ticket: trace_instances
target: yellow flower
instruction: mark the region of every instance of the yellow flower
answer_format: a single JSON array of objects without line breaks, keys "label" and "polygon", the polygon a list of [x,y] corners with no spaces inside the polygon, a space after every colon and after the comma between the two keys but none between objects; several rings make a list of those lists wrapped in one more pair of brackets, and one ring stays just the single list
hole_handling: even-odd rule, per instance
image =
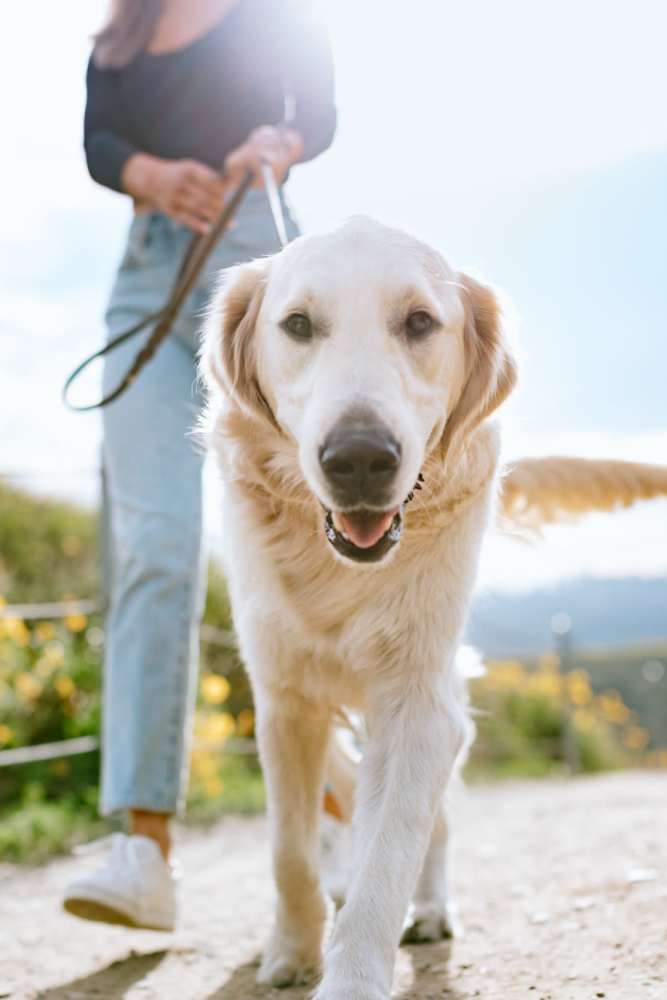
[{"label": "yellow flower", "polygon": [[645,727],[639,726],[630,726],[624,731],[623,738],[624,745],[630,749],[641,750],[645,748],[649,740],[650,736]]},{"label": "yellow flower", "polygon": [[69,676],[63,675],[56,678],[54,685],[59,696],[64,700],[69,698],[75,692],[75,686],[72,680]]},{"label": "yellow flower", "polygon": [[529,688],[532,693],[550,698],[557,698],[561,693],[561,677],[555,673],[540,672],[532,675],[529,680]]},{"label": "yellow flower", "polygon": [[49,664],[54,667],[60,667],[64,665],[65,660],[63,644],[58,640],[51,640],[44,646],[44,655]]},{"label": "yellow flower", "polygon": [[580,670],[575,670],[567,675],[567,690],[570,700],[574,705],[579,706],[588,705],[591,701],[593,696],[590,684],[590,678],[586,671]]},{"label": "yellow flower", "polygon": [[230,693],[230,685],[226,678],[211,673],[204,675],[201,681],[201,692],[204,700],[210,704],[222,704],[228,697]]},{"label": "yellow flower", "polygon": [[254,713],[252,709],[245,708],[241,711],[237,719],[237,732],[240,737],[247,737],[252,733],[254,728]]},{"label": "yellow flower", "polygon": [[612,690],[603,693],[598,697],[597,702],[604,717],[611,722],[621,724],[627,721],[631,713],[629,708],[624,704],[620,695],[617,691]]},{"label": "yellow flower", "polygon": [[31,674],[26,672],[21,672],[16,678],[14,683],[15,689],[21,698],[29,701],[38,699],[42,691],[42,683]]},{"label": "yellow flower", "polygon": [[56,633],[54,625],[51,622],[45,621],[37,624],[35,628],[35,633],[41,642],[46,642],[55,638]]},{"label": "yellow flower", "polygon": [[8,725],[4,724],[0,724],[0,745],[5,745],[11,742],[13,738],[13,731]]},{"label": "yellow flower", "polygon": [[191,760],[191,769],[194,777],[204,779],[210,777],[216,773],[218,766],[218,760],[216,755],[206,751],[200,750],[196,750],[192,753]]},{"label": "yellow flower", "polygon": [[30,638],[30,632],[21,618],[8,618],[3,620],[3,627],[4,634],[15,642],[19,646],[24,647],[28,645]]},{"label": "yellow flower", "polygon": [[519,661],[509,660],[507,661],[491,661],[488,665],[488,683],[491,688],[508,689],[515,689],[521,687],[525,677],[523,666]]},{"label": "yellow flower", "polygon": [[70,614],[64,620],[64,624],[69,631],[73,633],[78,633],[84,630],[87,625],[87,620],[86,616],[79,614]]},{"label": "yellow flower", "polygon": [[595,716],[591,711],[581,708],[577,708],[573,713],[573,722],[576,728],[583,732],[589,732],[593,730],[595,726]]},{"label": "yellow flower", "polygon": [[234,733],[235,727],[235,719],[228,713],[217,713],[207,717],[203,726],[203,738],[205,742],[214,743],[223,743]]}]

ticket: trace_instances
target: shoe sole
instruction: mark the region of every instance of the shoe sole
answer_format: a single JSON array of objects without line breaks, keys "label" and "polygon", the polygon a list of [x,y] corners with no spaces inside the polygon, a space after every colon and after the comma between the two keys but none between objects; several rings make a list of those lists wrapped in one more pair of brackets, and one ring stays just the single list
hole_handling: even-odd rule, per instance
[{"label": "shoe sole", "polygon": [[167,932],[172,931],[174,927],[147,923],[138,923],[123,912],[99,902],[83,898],[71,897],[63,902],[63,908],[72,915],[85,920],[123,926],[138,929],[143,929]]}]

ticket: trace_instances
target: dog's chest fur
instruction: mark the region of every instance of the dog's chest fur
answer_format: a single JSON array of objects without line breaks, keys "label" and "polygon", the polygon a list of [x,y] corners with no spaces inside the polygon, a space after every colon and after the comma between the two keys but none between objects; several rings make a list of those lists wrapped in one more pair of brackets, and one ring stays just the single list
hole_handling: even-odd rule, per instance
[{"label": "dog's chest fur", "polygon": [[459,629],[474,574],[476,555],[487,518],[497,456],[496,435],[481,434],[463,475],[445,477],[435,463],[425,468],[426,486],[407,510],[403,540],[391,560],[378,567],[359,566],[341,562],[331,550],[324,533],[324,514],[302,483],[297,467],[274,453],[260,457],[245,447],[242,451],[227,437],[219,441],[226,470],[235,457],[233,481],[226,491],[225,518],[229,521],[228,568],[240,641],[268,623],[277,644],[282,641],[291,650],[288,686],[328,688],[333,698],[351,705],[362,700],[363,676],[377,671],[410,648],[416,661],[433,658],[432,647]]}]

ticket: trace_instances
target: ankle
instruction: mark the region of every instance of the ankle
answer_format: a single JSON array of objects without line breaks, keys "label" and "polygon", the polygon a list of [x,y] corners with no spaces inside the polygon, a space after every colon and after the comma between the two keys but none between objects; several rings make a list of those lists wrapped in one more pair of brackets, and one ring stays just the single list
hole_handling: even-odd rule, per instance
[{"label": "ankle", "polygon": [[130,834],[145,836],[157,843],[165,860],[168,861],[171,844],[171,839],[169,826],[170,814],[132,809],[129,815]]}]

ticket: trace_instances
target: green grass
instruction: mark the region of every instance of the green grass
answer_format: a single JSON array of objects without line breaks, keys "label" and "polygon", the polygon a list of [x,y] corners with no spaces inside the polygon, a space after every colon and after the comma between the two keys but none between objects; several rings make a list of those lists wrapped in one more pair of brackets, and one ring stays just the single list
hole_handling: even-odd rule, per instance
[{"label": "green grass", "polygon": [[93,804],[81,803],[77,796],[53,801],[45,800],[39,791],[35,794],[29,787],[23,800],[2,810],[0,824],[0,858],[6,862],[36,863],[43,862],[55,854],[62,853],[81,843],[86,842],[118,828],[118,824],[99,818]]}]

